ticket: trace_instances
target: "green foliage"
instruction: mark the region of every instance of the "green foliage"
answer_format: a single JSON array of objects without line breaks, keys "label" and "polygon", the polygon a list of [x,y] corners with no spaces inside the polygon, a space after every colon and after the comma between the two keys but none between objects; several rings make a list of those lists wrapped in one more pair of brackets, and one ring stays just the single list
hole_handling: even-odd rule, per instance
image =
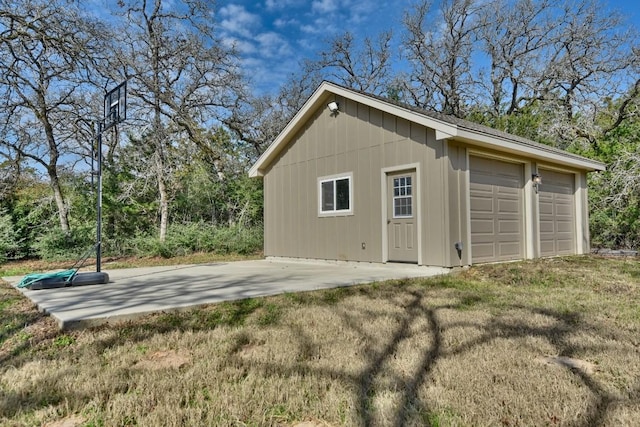
[{"label": "green foliage", "polygon": [[512,134],[548,145],[555,145],[553,141],[545,137],[542,130],[553,118],[549,112],[544,110],[537,101],[532,104],[522,108],[512,114],[504,114],[497,116],[483,108],[474,108],[466,118],[471,121],[480,124]]},{"label": "green foliage", "polygon": [[12,219],[13,226],[16,234],[16,240],[19,244],[16,256],[28,256],[34,254],[33,244],[42,234],[47,232],[51,224],[57,224],[56,213],[56,207],[47,185],[31,176],[27,176],[19,182],[12,194],[2,201]]},{"label": "green foliage", "polygon": [[[597,174],[590,174],[589,179],[590,226],[592,246],[612,248],[640,248],[640,120],[637,114],[629,114],[629,117],[616,128],[597,141],[597,145],[591,146],[579,153],[600,160],[606,164],[607,171]],[[613,112],[620,106],[613,102],[610,107]],[[631,105],[630,111],[638,111],[638,105]],[[608,125],[604,121],[603,126]]]},{"label": "green foliage", "polygon": [[177,224],[170,226],[165,242],[161,241],[158,237],[149,235],[139,235],[127,241],[123,246],[127,248],[124,254],[110,253],[114,255],[158,256],[166,258],[198,252],[207,252],[221,254],[249,254],[261,251],[263,244],[263,230],[261,226],[248,227],[219,227],[200,222],[199,223]]},{"label": "green foliage", "polygon": [[71,336],[63,334],[55,338],[53,342],[54,346],[59,347],[67,347],[73,345],[75,342],[75,338]]},{"label": "green foliage", "polygon": [[94,227],[88,225],[74,228],[68,233],[63,232],[60,228],[55,228],[39,237],[33,245],[35,251],[40,258],[51,260],[68,260],[78,258],[95,244],[95,231]]},{"label": "green foliage", "polygon": [[18,235],[10,215],[8,215],[4,209],[0,209],[0,264],[6,261],[8,257],[15,257],[19,249]]}]

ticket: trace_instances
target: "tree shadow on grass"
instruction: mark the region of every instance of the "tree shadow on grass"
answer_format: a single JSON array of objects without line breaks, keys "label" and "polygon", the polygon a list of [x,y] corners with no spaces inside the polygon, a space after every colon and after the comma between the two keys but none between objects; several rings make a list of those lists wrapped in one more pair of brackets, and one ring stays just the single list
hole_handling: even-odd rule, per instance
[{"label": "tree shadow on grass", "polygon": [[[548,326],[537,326],[521,321],[506,320],[495,316],[485,325],[471,323],[446,325],[438,319],[443,310],[469,310],[468,296],[461,292],[457,303],[434,305],[429,302],[427,292],[406,289],[410,299],[395,329],[385,342],[375,347],[371,345],[365,348],[366,367],[355,375],[337,366],[323,368],[301,363],[289,366],[237,359],[235,363],[251,363],[253,368],[257,362],[265,375],[304,375],[310,372],[324,378],[328,381],[338,379],[356,390],[357,411],[360,426],[375,426],[381,422],[375,419],[373,398],[384,391],[401,393],[400,403],[396,407],[391,425],[397,426],[412,425],[439,425],[438,415],[420,396],[420,389],[428,383],[435,367],[442,359],[463,355],[497,340],[525,338],[541,338],[553,347],[557,355],[572,358],[591,348],[586,345],[576,345],[571,337],[582,330],[605,338],[611,332],[597,329],[593,324],[587,324],[579,313],[553,310],[514,304],[507,306],[511,310],[519,310],[532,315],[541,315],[553,320]],[[603,424],[611,410],[619,406],[631,405],[640,399],[640,383],[623,398],[618,397],[608,391],[590,375],[582,370],[565,367],[579,383],[589,389],[592,397],[585,410],[567,425],[588,427]],[[411,374],[405,378],[396,377],[385,391],[375,381],[382,375],[390,375],[385,370],[396,354],[402,343],[416,333],[412,328],[415,322],[426,323],[431,340],[421,349],[419,361]],[[452,348],[444,348],[443,337],[449,327],[473,327],[481,331],[478,337]],[[369,342],[367,332],[356,314],[343,309],[339,312],[345,325]],[[300,327],[291,327],[292,334],[305,349],[315,347],[314,340]],[[377,315],[371,311],[370,316]]]},{"label": "tree shadow on grass", "polygon": [[6,283],[0,283],[0,304],[2,308],[0,312],[0,367],[4,366],[19,367],[27,360],[29,351],[56,336],[59,332],[52,319],[44,313],[40,312],[31,304],[16,290]]},{"label": "tree shadow on grass", "polygon": [[[293,303],[302,306],[306,304],[324,305],[339,315],[345,328],[349,329],[367,343],[362,356],[365,362],[363,369],[354,373],[340,366],[318,367],[308,362],[322,345],[300,325],[278,325],[289,329],[300,350],[299,360],[287,365],[271,361],[248,360],[237,356],[242,346],[231,347],[229,363],[260,370],[264,376],[306,375],[310,372],[329,381],[339,381],[353,390],[359,425],[371,426],[380,422],[375,418],[374,397],[384,391],[399,392],[400,396],[389,423],[398,426],[415,424],[438,425],[438,413],[421,396],[421,389],[431,380],[434,369],[441,360],[466,354],[499,339],[511,339],[537,337],[546,340],[559,356],[574,357],[589,347],[576,345],[571,336],[578,330],[606,337],[610,331],[600,330],[585,321],[580,314],[515,304],[508,305],[507,309],[546,317],[554,320],[547,326],[538,326],[515,320],[492,316],[486,324],[463,322],[448,324],[441,320],[441,313],[446,310],[467,311],[484,302],[480,296],[461,290],[454,290],[453,303],[437,304],[430,299],[434,295],[423,288],[412,287],[410,282],[397,282],[397,286],[382,289],[362,287],[328,291],[324,294],[292,297]],[[206,331],[222,326],[238,326],[264,308],[266,303],[261,299],[250,299],[188,311],[157,314],[137,321],[113,326],[106,325],[93,329],[95,333],[103,329],[113,332],[88,344],[98,351],[119,345],[141,342],[155,335],[181,331]],[[613,408],[640,402],[640,382],[622,399],[609,392],[591,376],[581,370],[567,368],[577,381],[589,389],[592,397],[585,410],[571,425],[578,427],[583,426],[602,425]],[[399,298],[399,293],[404,297],[403,308],[392,331],[382,343],[376,341],[363,324],[363,317],[371,320],[382,314],[373,308],[356,313],[341,305],[348,297],[361,296],[374,300]],[[391,375],[386,369],[406,340],[414,338],[417,333],[427,334],[430,338],[421,346],[418,359],[409,375],[402,377],[395,375],[388,386],[380,386],[379,378]],[[71,396],[56,392],[51,397],[37,390],[27,395],[5,395],[0,401],[0,414],[11,416],[16,413],[16,406],[26,409],[35,409],[66,400],[78,399],[87,402],[92,396]],[[461,327],[473,327],[480,332],[475,338],[455,346],[445,347],[444,336],[450,328]],[[0,359],[2,366],[22,364],[30,344],[25,343]],[[43,315],[39,313],[32,313],[19,320],[27,323],[39,321]],[[61,372],[51,373],[51,379],[63,380]],[[118,393],[118,390],[105,390],[104,395]],[[14,335],[19,332],[17,327],[7,332]],[[3,323],[7,314],[3,311],[0,316]],[[419,331],[416,325],[424,325]]]}]

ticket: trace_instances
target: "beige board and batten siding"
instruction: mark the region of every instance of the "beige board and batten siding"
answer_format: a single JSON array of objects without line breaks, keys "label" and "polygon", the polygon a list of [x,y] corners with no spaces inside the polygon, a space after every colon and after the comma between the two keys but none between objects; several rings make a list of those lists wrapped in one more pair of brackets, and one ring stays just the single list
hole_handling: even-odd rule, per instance
[{"label": "beige board and batten siding", "polygon": [[[265,255],[319,259],[384,262],[383,235],[383,223],[381,174],[385,170],[409,164],[417,165],[422,179],[416,185],[420,195],[421,232],[418,238],[422,249],[419,264],[434,265],[445,265],[444,245],[445,229],[442,179],[444,165],[443,142],[435,140],[435,132],[421,125],[343,97],[331,96],[322,100],[303,126],[290,139],[264,173]],[[323,216],[318,212],[318,178],[351,174],[353,190],[352,211],[349,215]],[[332,114],[325,106],[329,100],[336,100],[340,106],[339,114]]]}]

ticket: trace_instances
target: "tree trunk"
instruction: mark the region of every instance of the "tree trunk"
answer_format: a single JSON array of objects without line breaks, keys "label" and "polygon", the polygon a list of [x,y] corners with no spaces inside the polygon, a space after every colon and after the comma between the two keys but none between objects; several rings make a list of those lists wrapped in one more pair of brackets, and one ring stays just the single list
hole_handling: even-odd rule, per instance
[{"label": "tree trunk", "polygon": [[164,176],[164,162],[161,153],[156,152],[155,157],[157,180],[160,201],[160,224],[159,237],[161,242],[165,242],[168,226],[169,204],[169,199],[166,182]]},{"label": "tree trunk", "polygon": [[68,233],[70,229],[68,218],[68,211],[63,195],[62,191],[56,171],[49,171],[50,183],[51,187],[53,191],[56,204],[58,211],[59,220],[61,228],[63,232]]}]

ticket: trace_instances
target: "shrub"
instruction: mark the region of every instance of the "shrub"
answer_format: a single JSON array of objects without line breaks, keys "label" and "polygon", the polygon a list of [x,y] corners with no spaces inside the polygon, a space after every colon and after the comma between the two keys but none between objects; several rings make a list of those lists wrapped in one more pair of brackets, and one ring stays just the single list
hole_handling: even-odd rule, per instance
[{"label": "shrub", "polygon": [[38,256],[43,259],[52,260],[68,260],[77,258],[95,244],[95,229],[91,226],[81,226],[73,229],[67,233],[63,232],[60,228],[56,228],[39,237],[33,246]]},{"label": "shrub", "polygon": [[[234,253],[246,255],[260,251],[263,246],[263,231],[261,226],[249,227],[218,227],[199,222],[173,225],[169,228],[165,242],[161,242],[158,237],[145,234],[138,235],[133,238],[119,244],[120,255],[157,256],[168,258],[198,252],[209,252],[221,254],[227,254]],[[110,244],[109,248],[115,249],[114,245]]]},{"label": "shrub", "polygon": [[0,210],[0,263],[6,262],[7,258],[16,256],[20,246],[18,240],[18,234],[12,221],[11,216],[7,214],[2,210]]},{"label": "shrub", "polygon": [[[238,254],[245,255],[254,253],[263,249],[263,231],[262,226],[245,227],[238,226],[228,227],[221,227],[199,222],[176,224],[170,226],[165,241],[161,241],[156,234],[140,233],[132,237],[124,239],[105,237],[102,242],[102,252],[104,256],[140,256],[169,258],[197,252],[207,252],[221,254]],[[94,238],[95,230],[91,226],[75,228],[71,233],[65,234],[59,229],[52,230],[38,239],[35,248],[37,255],[44,259],[75,259],[94,244]]]}]

